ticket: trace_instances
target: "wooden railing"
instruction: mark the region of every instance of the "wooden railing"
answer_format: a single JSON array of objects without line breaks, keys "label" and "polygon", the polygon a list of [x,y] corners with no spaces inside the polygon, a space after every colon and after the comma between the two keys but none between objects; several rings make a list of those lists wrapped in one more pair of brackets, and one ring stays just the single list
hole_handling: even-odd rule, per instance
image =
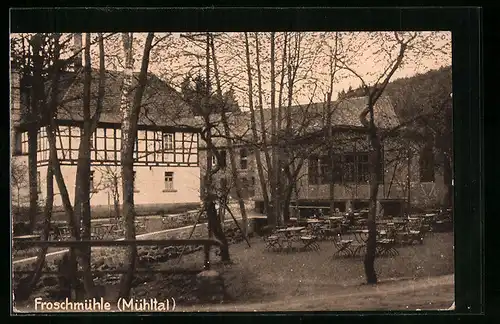
[{"label": "wooden railing", "polygon": [[[84,247],[89,246],[93,247],[130,246],[204,246],[204,269],[207,270],[210,268],[210,248],[213,246],[222,246],[222,244],[219,240],[213,239],[168,239],[166,240],[87,240],[47,241],[41,241],[37,240],[29,241],[24,241],[23,245],[27,246],[46,247]],[[134,272],[144,272],[153,273],[157,272],[166,273],[185,273],[190,271],[176,269],[156,271],[151,269],[149,270],[139,270],[139,269]],[[94,273],[125,273],[126,270],[115,269],[117,270],[113,270],[91,271]],[[33,272],[33,270],[25,270],[21,271],[13,271],[16,273],[26,273]],[[44,273],[51,273],[54,271],[41,271]]]}]

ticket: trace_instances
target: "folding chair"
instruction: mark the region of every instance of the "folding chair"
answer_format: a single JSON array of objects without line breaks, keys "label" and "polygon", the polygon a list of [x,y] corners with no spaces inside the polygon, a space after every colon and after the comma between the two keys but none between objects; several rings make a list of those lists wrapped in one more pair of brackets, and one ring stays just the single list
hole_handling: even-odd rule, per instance
[{"label": "folding chair", "polygon": [[350,248],[353,242],[353,240],[342,240],[341,236],[339,233],[334,239],[333,241],[335,246],[337,250],[334,252],[333,257],[341,256],[343,255],[344,257],[352,255],[352,251],[353,252]]},{"label": "folding chair", "polygon": [[351,254],[353,257],[360,256],[366,252],[366,244],[364,243],[352,243],[349,248],[352,252],[352,254]]},{"label": "folding chair", "polygon": [[423,234],[421,231],[417,230],[410,230],[409,233],[409,235],[411,243],[415,242],[415,241],[421,244],[423,244]]},{"label": "folding chair", "polygon": [[377,241],[377,244],[376,253],[381,256],[394,256],[399,255],[399,253],[395,247],[395,241],[392,239],[382,239]]},{"label": "folding chair", "polygon": [[265,238],[266,245],[266,248],[268,251],[271,250],[271,249],[276,251],[277,248],[279,251],[283,249],[282,245],[281,245],[279,236],[275,235],[271,235]]},{"label": "folding chair", "polygon": [[321,250],[320,249],[320,247],[317,242],[318,237],[311,235],[308,235],[304,236],[300,236],[300,239],[304,245],[302,248],[303,251],[310,249],[317,251]]}]

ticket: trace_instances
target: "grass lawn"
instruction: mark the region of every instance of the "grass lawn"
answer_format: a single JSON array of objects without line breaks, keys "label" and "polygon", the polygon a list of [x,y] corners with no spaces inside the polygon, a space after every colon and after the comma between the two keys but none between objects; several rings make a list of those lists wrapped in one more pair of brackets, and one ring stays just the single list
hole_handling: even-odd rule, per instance
[{"label": "grass lawn", "polygon": [[[240,304],[247,303],[268,303],[289,301],[292,306],[294,301],[344,293],[348,295],[361,291],[366,288],[362,258],[331,258],[336,249],[331,241],[320,242],[321,249],[319,253],[314,251],[298,252],[266,252],[263,240],[256,237],[250,241],[252,247],[248,247],[245,242],[232,245],[230,249],[233,264],[221,264],[218,257],[212,252],[212,269],[219,271],[223,276],[229,298],[228,303]],[[395,257],[379,257],[376,261],[376,268],[379,280],[383,282],[405,279],[413,280],[453,274],[454,270],[453,253],[453,233],[435,233],[426,237],[423,245],[416,245],[397,248],[400,254]],[[150,276],[134,289],[134,295],[143,298],[149,297],[166,298],[174,297],[181,304],[189,305],[192,300],[191,296],[195,288],[194,281],[179,275],[163,276]],[[175,260],[153,266],[157,268],[181,267],[202,269],[203,265],[202,252],[183,256],[180,264]],[[447,285],[444,305],[453,301],[453,285]],[[421,294],[420,298],[438,298],[439,293],[431,290]],[[406,294],[401,292],[399,298],[396,292],[393,297],[398,299]],[[351,300],[345,307],[354,307]],[[294,304],[300,308],[288,310],[301,310],[300,305]],[[421,305],[428,305],[427,301],[423,301]],[[375,300],[381,300],[379,295]]]}]

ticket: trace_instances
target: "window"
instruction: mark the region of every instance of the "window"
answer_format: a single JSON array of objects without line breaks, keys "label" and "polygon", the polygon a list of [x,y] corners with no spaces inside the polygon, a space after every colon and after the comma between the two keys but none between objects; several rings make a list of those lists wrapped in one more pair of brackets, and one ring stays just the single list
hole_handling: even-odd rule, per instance
[{"label": "window", "polygon": [[222,169],[226,168],[226,158],[227,160],[226,152],[225,150],[221,150],[220,152],[219,150],[220,158],[220,166]]},{"label": "window", "polygon": [[89,188],[90,192],[94,192],[95,191],[94,184],[94,171],[90,171],[89,178],[89,183],[90,181]]},{"label": "window", "polygon": [[435,182],[435,165],[433,148],[432,144],[427,144],[420,152],[419,160],[419,164],[420,182]]},{"label": "window", "polygon": [[[220,168],[224,169],[225,167],[226,169],[227,161],[227,157],[226,152],[225,150],[221,150],[220,152],[219,150],[220,159],[219,164],[220,162]],[[212,165],[215,166],[218,164],[217,158],[214,153],[212,156]]]},{"label": "window", "polygon": [[241,148],[240,151],[240,168],[243,169],[247,169],[248,167],[248,152],[247,148]]},{"label": "window", "polygon": [[174,189],[173,181],[174,173],[172,172],[165,172],[164,178],[165,184],[165,190],[168,191],[173,191]]},{"label": "window", "polygon": [[332,166],[330,157],[326,155],[322,156],[311,156],[309,159],[308,169],[309,179],[309,184],[326,184],[330,183]]},{"label": "window", "polygon": [[24,154],[28,154],[28,133],[26,132],[16,132],[15,137],[14,150],[14,154],[19,154],[17,155]]},{"label": "window", "polygon": [[[343,156],[343,168],[337,171],[343,171],[343,173],[337,176],[338,181],[341,181],[345,183],[354,183],[365,184],[370,181],[370,153],[364,152],[358,153],[348,153]],[[382,183],[384,178],[383,169],[383,161],[378,167],[377,165],[378,173],[377,171],[378,182]],[[338,169],[334,167],[334,170]],[[383,160],[383,155],[381,159]]]},{"label": "window", "polygon": [[348,155],[344,155],[343,168],[343,182],[354,182],[356,169],[355,168],[355,155],[353,154],[346,154]]},{"label": "window", "polygon": [[319,160],[319,168],[320,166],[319,175],[319,182],[322,184],[328,184],[329,182],[330,176],[331,164],[330,160],[328,156],[321,156]]},{"label": "window", "polygon": [[[49,157],[49,147],[47,135],[47,131],[45,127],[41,127],[39,131],[40,142],[40,146],[38,148],[41,154],[40,153],[40,158],[38,162],[43,162],[48,161]],[[76,154],[78,149],[78,145],[76,145]],[[75,160],[77,157],[77,153],[76,155]]]},{"label": "window", "polygon": [[308,160],[308,174],[309,184],[313,185],[318,184],[319,180],[319,171],[318,167],[319,163],[319,157],[317,156],[311,156]]},{"label": "window", "polygon": [[333,171],[333,177],[334,183],[342,183],[342,156],[339,154],[334,154],[333,157],[333,168],[332,173]]},{"label": "window", "polygon": [[18,132],[16,132],[15,135],[14,150],[14,154],[22,154],[22,133]]},{"label": "window", "polygon": [[[91,157],[95,160],[108,161],[117,161],[119,158],[119,152],[121,148],[121,134],[118,134],[118,130],[111,128],[97,128],[95,132],[92,136],[92,153]],[[81,132],[72,127],[71,133],[71,137],[76,136]],[[75,148],[72,144],[71,150],[79,149],[77,147]],[[73,152],[72,156],[78,152]],[[71,144],[75,141],[70,141]]]},{"label": "window", "polygon": [[164,151],[173,151],[174,149],[174,134],[172,133],[163,133],[163,147]]},{"label": "window", "polygon": [[370,178],[369,161],[369,157],[368,153],[362,153],[358,155],[357,154],[355,163],[356,167],[356,179],[357,183],[364,183],[369,182]]},{"label": "window", "polygon": [[41,193],[41,175],[39,171],[37,171],[37,189],[38,193]]}]

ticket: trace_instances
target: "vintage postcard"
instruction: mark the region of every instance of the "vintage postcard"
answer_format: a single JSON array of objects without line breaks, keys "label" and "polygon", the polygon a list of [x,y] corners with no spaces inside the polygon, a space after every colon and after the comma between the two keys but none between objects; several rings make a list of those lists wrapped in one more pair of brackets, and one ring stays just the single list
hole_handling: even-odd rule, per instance
[{"label": "vintage postcard", "polygon": [[452,37],[448,31],[322,32],[192,32],[14,33],[10,34],[11,125],[12,279],[14,312],[165,312],[441,310],[454,309],[454,272],[452,116]]}]

